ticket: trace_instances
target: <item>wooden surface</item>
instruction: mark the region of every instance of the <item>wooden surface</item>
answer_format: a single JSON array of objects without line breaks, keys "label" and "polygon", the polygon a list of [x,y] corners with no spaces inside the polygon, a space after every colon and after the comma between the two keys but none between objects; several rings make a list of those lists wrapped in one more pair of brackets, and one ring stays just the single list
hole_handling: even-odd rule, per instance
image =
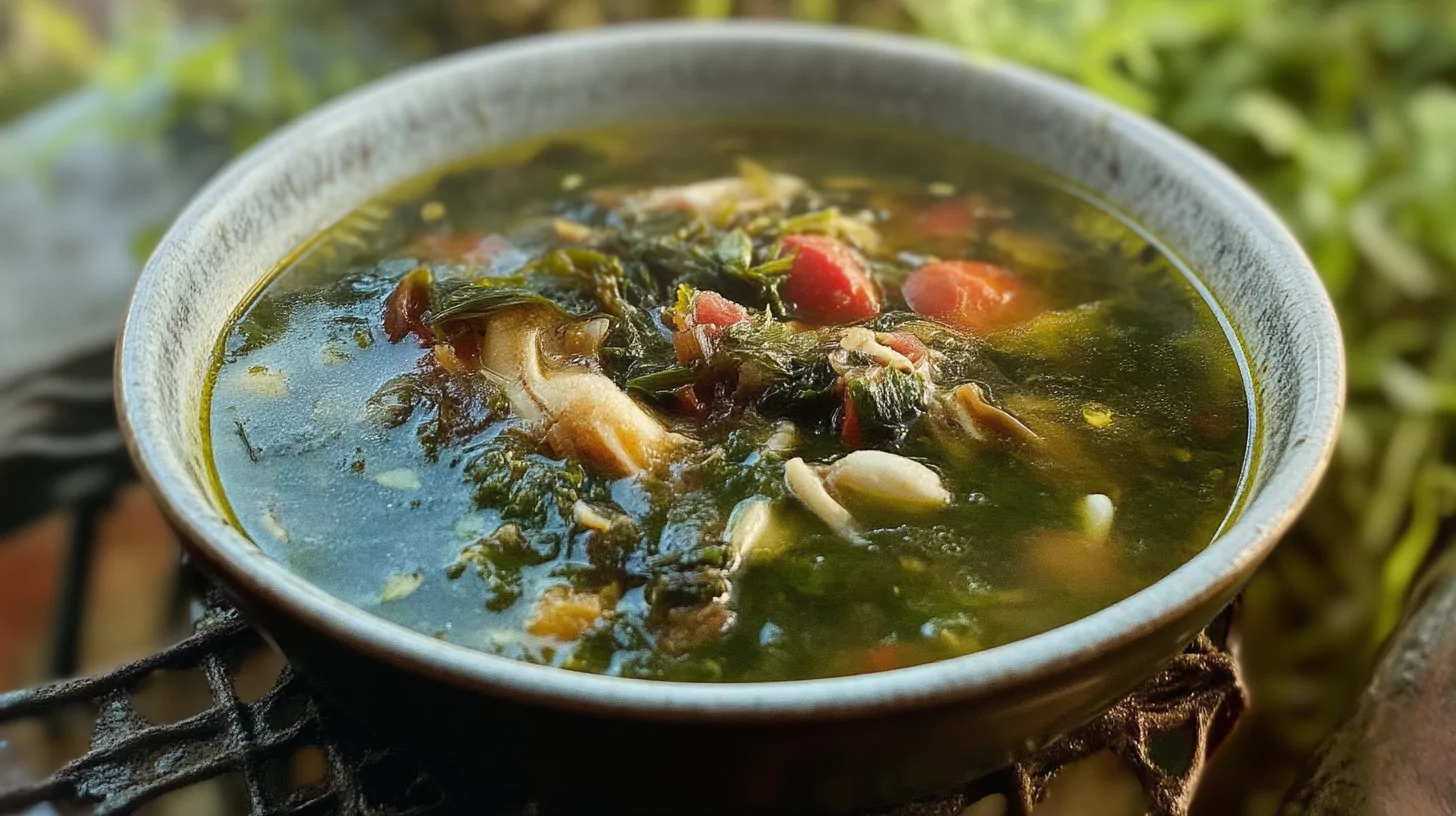
[{"label": "wooden surface", "polygon": [[1456,813],[1456,556],[1448,556],[1431,571],[1426,590],[1380,662],[1374,681],[1361,697],[1351,719],[1325,742],[1302,780],[1287,800],[1280,816],[1443,816]]}]

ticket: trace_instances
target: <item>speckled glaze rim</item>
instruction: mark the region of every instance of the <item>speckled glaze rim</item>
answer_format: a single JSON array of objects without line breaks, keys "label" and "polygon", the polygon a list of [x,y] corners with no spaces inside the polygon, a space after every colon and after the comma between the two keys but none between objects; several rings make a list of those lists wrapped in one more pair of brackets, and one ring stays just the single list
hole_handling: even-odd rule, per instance
[{"label": "speckled glaze rim", "polygon": [[[486,694],[561,708],[635,717],[683,720],[756,721],[852,717],[954,701],[987,694],[1083,664],[1213,600],[1230,595],[1272,549],[1312,493],[1331,456],[1344,399],[1343,349],[1335,314],[1312,266],[1296,242],[1265,204],[1219,163],[1161,126],[1121,110],[1065,82],[1010,65],[971,63],[958,51],[910,38],[783,23],[649,23],[514,41],[413,68],[323,107],[262,143],[218,176],[177,220],[140,278],[118,349],[117,396],[122,425],[136,466],[178,528],[220,568],[224,581],[341,642],[382,661]],[[631,43],[636,48],[651,48],[653,43],[718,42],[726,39],[793,46],[806,43],[884,54],[989,74],[994,80],[1085,115],[1108,118],[1128,138],[1197,181],[1205,196],[1234,206],[1281,262],[1287,262],[1286,281],[1304,305],[1296,315],[1312,345],[1299,349],[1299,405],[1307,433],[1296,439],[1223,535],[1181,567],[1149,587],[1097,613],[1046,633],[970,655],[887,672],[826,679],[742,684],[701,684],[628,679],[578,673],[514,661],[438,640],[377,617],[326,594],[267,556],[221,518],[206,498],[182,452],[170,445],[159,412],[140,407],[156,376],[139,351],[162,331],[154,301],[178,249],[206,239],[204,228],[216,204],[248,188],[292,142],[323,139],[416,85],[529,51],[567,52],[584,46]]]}]

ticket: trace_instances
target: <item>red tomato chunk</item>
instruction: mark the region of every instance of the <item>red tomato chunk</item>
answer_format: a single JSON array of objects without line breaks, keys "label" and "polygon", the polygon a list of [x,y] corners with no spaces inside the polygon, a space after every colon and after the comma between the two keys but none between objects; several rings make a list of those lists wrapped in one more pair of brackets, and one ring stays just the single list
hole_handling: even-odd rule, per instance
[{"label": "red tomato chunk", "polygon": [[1024,321],[1040,310],[1036,296],[1017,275],[1002,267],[979,261],[944,261],[925,265],[913,273],[905,282],[902,293],[907,303],[915,312],[977,335],[986,335],[998,329]]},{"label": "red tomato chunk", "polygon": [[701,290],[694,295],[686,319],[678,319],[679,329],[673,336],[673,342],[679,363],[685,365],[701,359],[711,354],[713,343],[728,327],[748,319],[747,309],[715,292]]},{"label": "red tomato chunk", "polygon": [[867,319],[878,314],[880,310],[879,296],[866,270],[866,263],[855,250],[834,238],[815,235],[790,235],[783,240],[785,251],[794,253],[794,262],[782,291],[802,319],[819,324],[841,324]]},{"label": "red tomato chunk", "polygon": [[722,329],[748,319],[748,312],[744,307],[713,291],[703,291],[696,294],[693,300],[693,314],[697,325],[715,327],[720,334]]}]

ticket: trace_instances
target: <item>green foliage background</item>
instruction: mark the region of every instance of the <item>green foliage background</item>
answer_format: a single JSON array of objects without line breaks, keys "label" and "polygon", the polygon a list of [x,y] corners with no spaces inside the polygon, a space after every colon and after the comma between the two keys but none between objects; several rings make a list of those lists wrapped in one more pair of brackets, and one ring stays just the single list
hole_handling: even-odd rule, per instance
[{"label": "green foliage background", "polygon": [[[1456,275],[1456,4],[1434,0],[526,0],[393,2],[389,0],[218,0],[141,0],[86,19],[64,0],[10,0],[0,11],[0,121],[67,91],[98,91],[56,138],[30,155],[0,149],[0,171],[32,170],[66,149],[69,139],[96,130],[178,151],[202,143],[238,150],[321,101],[388,70],[434,54],[530,32],[662,15],[774,15],[912,31],[976,52],[1026,63],[1067,77],[1172,126],[1214,152],[1263,192],[1302,239],[1340,309],[1350,362],[1350,409],[1333,471],[1310,511],[1245,594],[1244,658],[1256,707],[1219,770],[1230,783],[1209,798],[1207,813],[1268,812],[1302,756],[1332,727],[1363,684],[1372,658],[1398,618],[1420,568],[1440,546],[1456,503],[1456,474],[1447,439],[1456,405]],[[138,236],[139,254],[155,236]]]}]

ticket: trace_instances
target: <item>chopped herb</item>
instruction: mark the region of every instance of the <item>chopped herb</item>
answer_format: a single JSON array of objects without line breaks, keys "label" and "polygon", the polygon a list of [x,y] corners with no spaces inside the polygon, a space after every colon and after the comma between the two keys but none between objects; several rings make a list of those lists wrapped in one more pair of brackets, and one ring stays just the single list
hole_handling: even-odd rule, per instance
[{"label": "chopped herb", "polygon": [[626,387],[655,398],[663,398],[682,387],[693,384],[698,375],[698,371],[695,367],[673,366],[664,370],[631,378],[626,382]]}]

